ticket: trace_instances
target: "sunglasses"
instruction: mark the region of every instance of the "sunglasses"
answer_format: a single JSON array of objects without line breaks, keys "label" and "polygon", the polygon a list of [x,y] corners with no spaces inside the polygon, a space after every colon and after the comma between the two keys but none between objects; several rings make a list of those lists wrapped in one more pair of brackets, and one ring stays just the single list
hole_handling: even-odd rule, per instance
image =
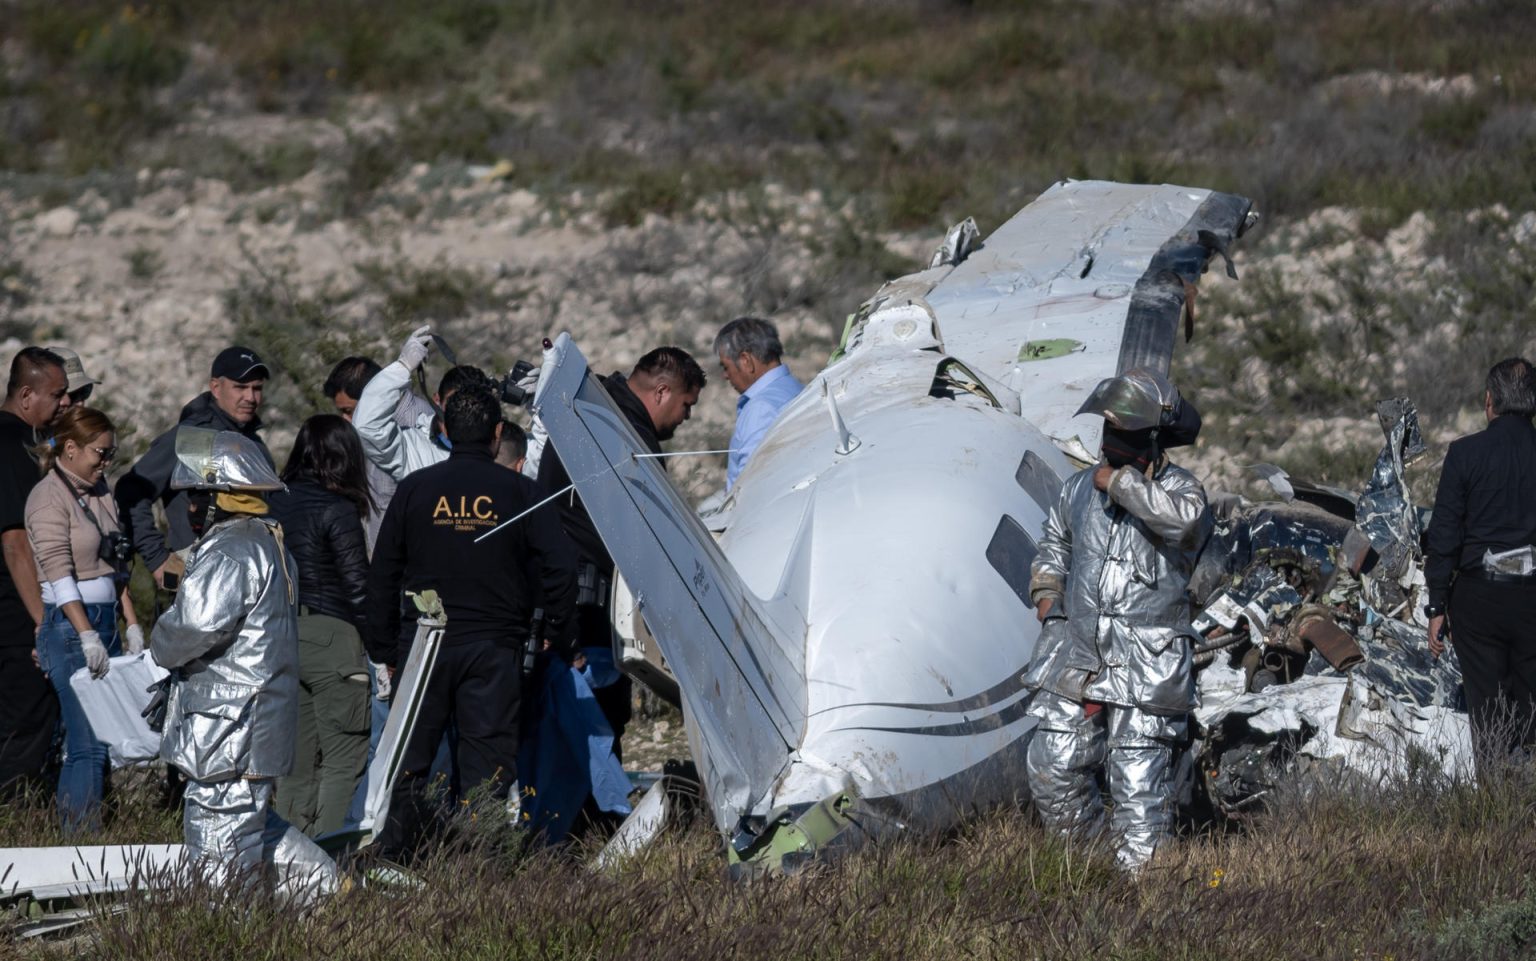
[{"label": "sunglasses", "polygon": [[116,445],[111,447],[95,447],[89,448],[93,451],[104,461],[110,461],[114,460],[119,449]]}]

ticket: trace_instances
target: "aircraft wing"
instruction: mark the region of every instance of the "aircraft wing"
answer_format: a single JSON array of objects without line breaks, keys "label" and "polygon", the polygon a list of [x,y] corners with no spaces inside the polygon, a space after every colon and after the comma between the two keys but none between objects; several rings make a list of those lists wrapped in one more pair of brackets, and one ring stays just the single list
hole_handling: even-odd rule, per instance
[{"label": "aircraft wing", "polygon": [[679,496],[599,382],[567,333],[561,335],[548,353],[533,407],[562,459],[604,543],[636,596],[636,603],[680,684],[694,754],[719,825],[726,828],[769,788],[803,735],[806,697],[803,618],[785,599],[764,601],[750,594],[696,515]]},{"label": "aircraft wing", "polygon": [[[1100,379],[1143,365],[1166,373],[1188,296],[1213,256],[1221,256],[1250,223],[1251,202],[1238,196],[1193,188],[1068,181],[1053,186],[994,232],[983,245],[933,283],[922,298],[934,314],[946,353],[1019,394],[1021,414],[1050,436],[1064,440],[1080,434],[1090,451],[1096,450],[1100,421],[1096,418],[1074,419],[1076,410]],[[891,285],[898,297],[912,289],[898,281]]]}]

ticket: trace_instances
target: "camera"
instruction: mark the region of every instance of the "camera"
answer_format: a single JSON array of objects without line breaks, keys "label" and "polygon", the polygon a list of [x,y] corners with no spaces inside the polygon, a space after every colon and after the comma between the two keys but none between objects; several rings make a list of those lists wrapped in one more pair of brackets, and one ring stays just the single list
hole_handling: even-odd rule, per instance
[{"label": "camera", "polygon": [[493,379],[492,383],[501,401],[506,404],[514,406],[523,406],[531,400],[530,392],[519,386],[519,382],[535,370],[535,365],[525,360],[518,360],[504,377],[498,380]]},{"label": "camera", "polygon": [[132,545],[127,535],[120,531],[113,531],[103,532],[98,549],[98,558],[109,563],[117,570],[123,570],[127,568],[131,559],[133,551]]}]

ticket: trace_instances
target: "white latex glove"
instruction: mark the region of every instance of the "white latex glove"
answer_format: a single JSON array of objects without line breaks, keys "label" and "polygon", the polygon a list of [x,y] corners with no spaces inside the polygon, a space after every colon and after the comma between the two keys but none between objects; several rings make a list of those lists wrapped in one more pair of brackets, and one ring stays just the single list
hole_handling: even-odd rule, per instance
[{"label": "white latex glove", "polygon": [[423,363],[428,355],[431,345],[431,324],[421,326],[411,333],[402,345],[398,358],[408,371],[413,371]]},{"label": "white latex glove", "polygon": [[516,382],[516,386],[528,393],[530,400],[538,383],[542,370],[542,365],[535,367]]},{"label": "white latex glove", "polygon": [[375,699],[387,703],[393,695],[392,682],[389,671],[385,665],[370,661],[370,666],[374,674],[376,690]]},{"label": "white latex glove", "polygon": [[86,660],[86,664],[93,679],[99,679],[107,674],[110,666],[110,657],[97,631],[89,630],[80,633],[81,646]]},{"label": "white latex glove", "polygon": [[145,640],[142,628],[136,623],[127,626],[125,633],[126,653],[131,654],[137,654],[143,652],[145,645]]}]

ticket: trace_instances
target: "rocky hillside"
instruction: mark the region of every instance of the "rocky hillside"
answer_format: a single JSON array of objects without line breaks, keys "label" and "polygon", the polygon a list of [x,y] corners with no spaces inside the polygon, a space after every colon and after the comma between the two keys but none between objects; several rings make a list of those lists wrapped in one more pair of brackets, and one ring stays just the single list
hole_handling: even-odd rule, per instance
[{"label": "rocky hillside", "polygon": [[[331,361],[356,351],[387,361],[405,331],[431,320],[465,361],[502,371],[551,332],[570,329],[599,368],[624,367],[651,345],[676,342],[704,359],[719,323],[748,311],[772,317],[785,335],[792,367],[807,375],[822,365],[847,314],[884,279],[920,265],[951,221],[974,214],[986,231],[1062,175],[1192,183],[1251,195],[1267,218],[1238,254],[1242,283],[1208,279],[1195,341],[1176,357],[1174,373],[1208,416],[1194,466],[1219,486],[1246,487],[1252,464],[1271,460],[1311,479],[1355,485],[1381,442],[1370,408],[1380,396],[1413,396],[1435,443],[1477,426],[1477,382],[1491,360],[1536,349],[1529,317],[1536,182],[1536,63],[1522,43],[1536,19],[1523,5],[1495,3],[1174,3],[1157,13],[1129,3],[1004,5],[888,0],[858,5],[775,3],[731,11],[685,0],[650,18],[608,0],[561,4],[454,0],[429,7],[382,0],[362,11],[338,3],[231,10],[194,4],[13,3],[0,88],[0,353],[29,342],[66,344],[82,354],[133,449],[170,424],[222,343],[256,346],[278,369],[266,412],[279,450],[302,416],[325,405],[318,388]],[[721,447],[730,430],[735,395],[716,377],[677,447]],[[720,485],[720,458],[703,458],[675,472],[695,498]]]}]

